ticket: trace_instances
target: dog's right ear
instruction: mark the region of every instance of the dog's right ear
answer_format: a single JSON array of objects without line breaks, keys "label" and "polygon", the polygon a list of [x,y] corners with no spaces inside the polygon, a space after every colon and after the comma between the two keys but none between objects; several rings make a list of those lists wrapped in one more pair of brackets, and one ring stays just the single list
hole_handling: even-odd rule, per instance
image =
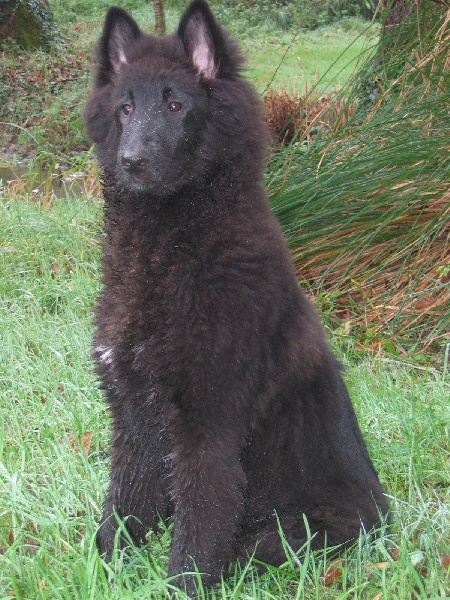
[{"label": "dog's right ear", "polygon": [[135,41],[143,34],[136,23],[126,11],[119,7],[111,7],[108,11],[105,20],[103,31],[97,46],[96,55],[100,67],[97,74],[97,84],[102,85],[108,83],[114,74],[120,72],[124,65],[128,63],[129,57],[129,52]]}]

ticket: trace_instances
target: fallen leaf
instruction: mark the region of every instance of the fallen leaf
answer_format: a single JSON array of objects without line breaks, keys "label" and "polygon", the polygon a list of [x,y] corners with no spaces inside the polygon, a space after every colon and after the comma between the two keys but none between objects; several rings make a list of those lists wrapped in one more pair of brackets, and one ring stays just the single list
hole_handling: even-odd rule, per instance
[{"label": "fallen leaf", "polygon": [[450,555],[446,555],[441,557],[442,564],[444,568],[444,569],[449,570],[450,568]]},{"label": "fallen leaf", "polygon": [[90,451],[91,444],[92,438],[92,432],[85,432],[83,435],[83,445],[86,456],[88,456]]},{"label": "fallen leaf", "polygon": [[40,547],[40,543],[35,539],[31,537],[26,537],[24,540],[24,549],[26,553],[32,556],[34,556],[37,552],[38,548]]},{"label": "fallen leaf", "polygon": [[91,444],[92,436],[92,432],[85,432],[78,440],[74,434],[69,434],[69,441],[73,448],[76,453],[80,452],[80,446],[82,446],[86,455],[89,455]]},{"label": "fallen leaf", "polygon": [[331,586],[334,582],[342,578],[343,573],[343,569],[347,563],[338,557],[329,563],[328,567],[322,572],[322,576],[324,579],[324,585],[327,587]]},{"label": "fallen leaf", "polygon": [[391,552],[391,556],[394,561],[398,561],[399,557],[399,552],[397,548],[394,548]]},{"label": "fallen leaf", "polygon": [[337,318],[341,319],[342,320],[350,320],[355,317],[354,316],[354,315],[350,310],[346,309],[339,309],[341,310],[337,310],[336,313]]},{"label": "fallen leaf", "polygon": [[51,277],[54,278],[61,273],[61,268],[59,264],[57,263],[51,263],[51,268],[52,272]]}]

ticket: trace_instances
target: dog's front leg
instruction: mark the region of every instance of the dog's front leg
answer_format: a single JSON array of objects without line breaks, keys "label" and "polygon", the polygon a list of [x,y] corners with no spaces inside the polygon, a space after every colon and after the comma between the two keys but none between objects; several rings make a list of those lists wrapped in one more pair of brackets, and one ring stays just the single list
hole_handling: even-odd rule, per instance
[{"label": "dog's front leg", "polygon": [[230,563],[235,556],[235,546],[244,511],[243,495],[246,483],[245,476],[239,458],[243,443],[242,420],[236,421],[235,417],[218,419],[218,414],[201,415],[177,410],[172,422],[172,431],[175,449],[174,453],[173,488],[175,506],[174,515],[174,533],[169,564],[169,575],[179,575],[175,583],[194,597],[196,592],[196,576],[182,574],[197,569],[202,575],[203,584],[209,585],[220,579],[222,568]]}]

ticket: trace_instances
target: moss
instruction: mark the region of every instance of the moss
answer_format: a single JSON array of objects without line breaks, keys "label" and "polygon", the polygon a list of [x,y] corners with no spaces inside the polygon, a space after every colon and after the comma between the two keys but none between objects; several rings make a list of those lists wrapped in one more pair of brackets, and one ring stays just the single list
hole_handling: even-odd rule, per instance
[{"label": "moss", "polygon": [[5,7],[1,9],[1,16],[4,24],[1,29],[2,38],[8,36],[14,39],[23,48],[29,50],[40,48],[48,48],[51,42],[55,40],[55,34],[53,14],[49,5],[48,0],[14,0]]}]

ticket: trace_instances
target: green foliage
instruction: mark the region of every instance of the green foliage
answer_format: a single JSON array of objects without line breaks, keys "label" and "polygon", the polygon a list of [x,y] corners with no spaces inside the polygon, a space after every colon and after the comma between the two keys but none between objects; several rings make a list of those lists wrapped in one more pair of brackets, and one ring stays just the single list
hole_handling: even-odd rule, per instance
[{"label": "green foliage", "polygon": [[237,32],[242,34],[249,28],[264,26],[271,28],[278,28],[284,31],[289,30],[293,31],[300,26],[304,29],[316,29],[350,17],[371,18],[374,11],[372,0],[324,0],[320,2],[316,0],[278,0],[274,2],[270,0],[227,0],[223,2],[210,2],[215,12],[219,15],[222,22],[235,31],[239,28]]},{"label": "green foliage", "polygon": [[1,138],[5,158],[20,159],[25,157],[37,159],[51,171],[58,164],[67,169],[78,164],[80,149],[87,150],[89,146],[81,118],[84,94],[89,85],[89,63],[88,52],[81,46],[72,55],[64,45],[53,46],[51,52],[36,51],[28,53],[9,48],[4,52],[3,69],[0,87],[0,96],[4,101],[0,103]]},{"label": "green foliage", "polygon": [[[60,20],[64,23],[71,23],[86,20],[98,19],[100,21],[104,16],[109,7],[115,4],[109,0],[52,0],[52,7],[58,20]],[[131,11],[142,10],[144,4],[144,0],[122,0],[119,5],[127,10]],[[152,2],[147,2],[147,12],[152,15],[153,11]]]}]

